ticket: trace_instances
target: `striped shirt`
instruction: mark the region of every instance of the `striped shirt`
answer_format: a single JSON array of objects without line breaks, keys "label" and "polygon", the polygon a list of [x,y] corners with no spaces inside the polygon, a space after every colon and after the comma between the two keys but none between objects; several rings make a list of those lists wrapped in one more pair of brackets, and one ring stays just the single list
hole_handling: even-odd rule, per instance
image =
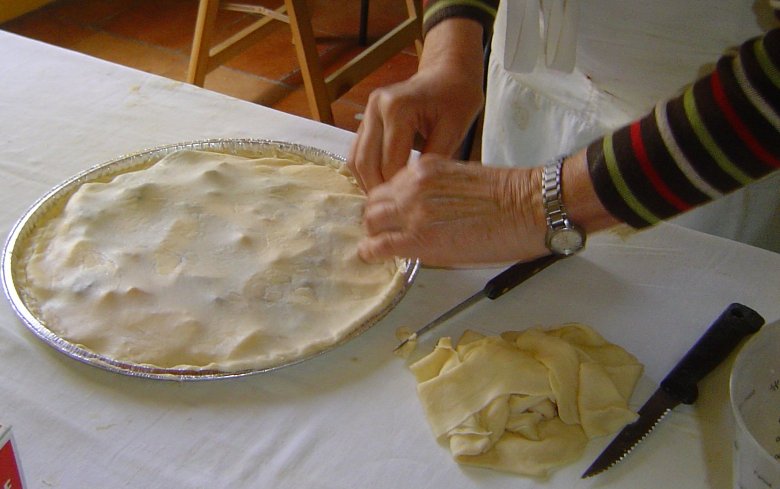
[{"label": "striped shirt", "polygon": [[684,212],[746,185],[780,168],[780,29],[774,29],[763,36],[743,43],[737,56],[725,56],[720,59],[714,72],[691,85],[679,97],[657,104],[653,111],[641,119],[590,144],[587,151],[590,174],[599,197],[610,213],[634,227],[641,228]]},{"label": "striped shirt", "polygon": [[[711,201],[780,169],[780,29],[774,29],[760,37],[746,41],[735,54],[722,57],[713,72],[692,84],[678,97],[660,103],[646,116],[591,143],[587,149],[589,172],[597,194],[603,204],[612,215],[636,228],[643,228]],[[474,19],[481,23],[487,32],[491,29],[498,2],[478,0],[427,0],[425,4],[424,27],[425,33],[443,19],[455,16]]]}]

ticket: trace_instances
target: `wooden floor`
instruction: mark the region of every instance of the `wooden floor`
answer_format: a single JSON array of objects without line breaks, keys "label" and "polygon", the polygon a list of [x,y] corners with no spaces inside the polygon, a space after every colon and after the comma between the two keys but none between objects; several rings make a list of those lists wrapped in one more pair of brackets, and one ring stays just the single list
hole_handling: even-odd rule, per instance
[{"label": "wooden floor", "polygon": [[[197,9],[197,0],[58,0],[38,10],[0,25],[1,29],[117,63],[180,81],[185,81]],[[207,76],[205,88],[305,117],[310,117],[288,24],[273,22],[268,28],[268,34],[262,41]],[[362,49],[358,42],[360,0],[309,0],[322,63],[329,72]],[[417,59],[414,46],[410,46],[332,104],[337,127],[355,131],[369,94],[374,88],[408,78],[416,71]],[[401,0],[370,0],[368,29],[369,41],[376,39],[397,25],[405,16],[405,2]],[[223,39],[255,19],[250,15],[234,12],[220,13],[217,30]],[[282,0],[256,0],[247,2],[274,8],[282,5]]]}]

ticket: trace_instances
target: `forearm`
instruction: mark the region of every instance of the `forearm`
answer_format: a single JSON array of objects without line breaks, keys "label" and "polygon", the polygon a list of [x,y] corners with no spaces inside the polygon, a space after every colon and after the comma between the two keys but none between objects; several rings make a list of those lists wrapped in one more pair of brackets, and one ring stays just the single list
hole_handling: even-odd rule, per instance
[{"label": "forearm", "polygon": [[[647,116],[596,141],[587,148],[588,171],[595,191],[600,201],[613,216],[637,228],[645,227],[701,205],[748,184],[780,168],[780,29],[775,29],[763,37],[743,44],[737,57],[722,57],[712,74],[696,82],[678,97],[660,104]],[[574,206],[567,204],[573,213]]]},{"label": "forearm", "polygon": [[482,35],[483,27],[478,23],[472,20],[463,18],[450,18],[440,22],[427,33],[419,63],[418,72],[433,67],[443,67],[449,70],[456,70],[468,77],[474,79],[477,84],[481,84],[483,67]]},{"label": "forearm", "polygon": [[443,62],[454,63],[453,66],[465,68],[470,72],[482,73],[484,44],[492,30],[498,4],[498,0],[425,0],[424,5],[423,32],[425,40],[420,65],[421,69],[432,63]]}]

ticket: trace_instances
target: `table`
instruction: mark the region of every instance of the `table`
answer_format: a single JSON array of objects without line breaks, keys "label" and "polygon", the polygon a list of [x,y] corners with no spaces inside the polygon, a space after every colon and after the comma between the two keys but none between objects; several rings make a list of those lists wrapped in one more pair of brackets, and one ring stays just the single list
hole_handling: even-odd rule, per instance
[{"label": "table", "polygon": [[[307,362],[269,373],[229,380],[178,383],[126,377],[81,364],[49,348],[24,327],[5,300],[0,308],[0,423],[12,425],[29,487],[232,488],[428,488],[731,487],[731,419],[727,403],[729,360],[702,383],[699,403],[677,408],[627,460],[601,476],[582,481],[578,477],[609,440],[594,439],[583,458],[544,482],[455,464],[431,434],[416,396],[415,382],[404,361],[392,355],[397,327],[417,328],[479,288],[496,269],[443,270],[423,268],[403,302],[380,323],[350,343]],[[86,168],[124,154],[171,143],[221,137],[245,137],[292,141],[345,155],[352,133],[194,87],[0,32],[0,231],[5,236],[28,207],[54,185]],[[636,355],[647,366],[631,404],[638,407],[672,366],[730,302],[741,302],[759,311],[775,327],[780,326],[780,260],[778,254],[666,224],[632,236],[605,234],[593,237],[586,252],[554,266],[494,302],[484,301],[439,328],[433,336],[459,335],[466,327],[490,332],[584,321]],[[435,338],[426,338],[420,349],[429,348]]]}]

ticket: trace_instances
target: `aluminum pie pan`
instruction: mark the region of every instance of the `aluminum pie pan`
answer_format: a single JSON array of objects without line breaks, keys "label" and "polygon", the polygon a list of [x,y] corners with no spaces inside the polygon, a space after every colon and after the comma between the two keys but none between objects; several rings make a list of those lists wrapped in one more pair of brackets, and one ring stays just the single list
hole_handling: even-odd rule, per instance
[{"label": "aluminum pie pan", "polygon": [[5,293],[14,311],[28,329],[43,342],[66,356],[92,366],[116,373],[149,379],[183,381],[213,380],[239,377],[268,372],[300,363],[319,356],[348,342],[372,327],[397,306],[412,284],[420,265],[419,260],[398,259],[403,275],[402,285],[386,306],[369,317],[339,341],[303,356],[283,361],[278,364],[259,368],[234,371],[208,370],[196,368],[163,368],[145,364],[119,361],[94,352],[63,338],[48,328],[42,318],[36,313],[35,298],[25,290],[26,274],[20,261],[35,229],[57,205],[64,203],[83,184],[112,178],[117,175],[146,168],[168,155],[181,150],[209,151],[247,157],[258,157],[288,154],[301,156],[309,161],[339,168],[346,164],[344,157],[313,147],[281,141],[256,139],[211,139],[179,143],[153,148],[122,156],[85,170],[56,186],[35,202],[15,224],[6,242],[2,256],[2,282]]}]

